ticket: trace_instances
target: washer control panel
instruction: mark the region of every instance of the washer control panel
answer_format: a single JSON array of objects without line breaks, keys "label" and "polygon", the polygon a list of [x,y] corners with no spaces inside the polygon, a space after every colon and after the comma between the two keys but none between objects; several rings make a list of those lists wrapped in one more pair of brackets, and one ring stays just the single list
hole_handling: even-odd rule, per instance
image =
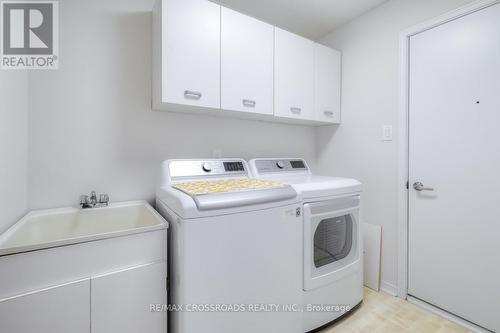
[{"label": "washer control panel", "polygon": [[310,171],[305,161],[301,159],[261,159],[259,160],[255,160],[255,167],[259,173],[274,172],[283,172],[306,171]]},{"label": "washer control panel", "polygon": [[246,177],[248,176],[248,169],[245,161],[238,159],[220,159],[218,160],[171,160],[168,165],[170,178],[182,178],[189,177],[202,178],[214,176],[223,177],[227,176],[231,177],[235,176]]}]

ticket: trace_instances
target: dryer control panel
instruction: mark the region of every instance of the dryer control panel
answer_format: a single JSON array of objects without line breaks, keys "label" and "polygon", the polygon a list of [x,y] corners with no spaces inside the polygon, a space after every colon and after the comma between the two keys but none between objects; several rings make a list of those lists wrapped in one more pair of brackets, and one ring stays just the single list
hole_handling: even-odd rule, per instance
[{"label": "dryer control panel", "polygon": [[272,173],[281,172],[290,172],[303,171],[309,172],[309,168],[306,162],[302,159],[258,159],[250,161],[254,164],[255,169],[259,174],[263,173],[274,172]]}]

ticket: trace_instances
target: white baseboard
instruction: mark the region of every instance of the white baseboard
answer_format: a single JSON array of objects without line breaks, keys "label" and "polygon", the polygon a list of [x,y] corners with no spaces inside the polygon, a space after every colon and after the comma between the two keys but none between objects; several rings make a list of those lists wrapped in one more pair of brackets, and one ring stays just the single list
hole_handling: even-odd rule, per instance
[{"label": "white baseboard", "polygon": [[454,315],[448,312],[423,301],[408,295],[407,301],[424,309],[446,319],[459,325],[467,329],[472,332],[477,333],[491,333],[491,331],[487,330],[468,321]]},{"label": "white baseboard", "polygon": [[380,290],[392,296],[396,297],[397,295],[397,286],[388,282],[382,280],[380,284]]}]

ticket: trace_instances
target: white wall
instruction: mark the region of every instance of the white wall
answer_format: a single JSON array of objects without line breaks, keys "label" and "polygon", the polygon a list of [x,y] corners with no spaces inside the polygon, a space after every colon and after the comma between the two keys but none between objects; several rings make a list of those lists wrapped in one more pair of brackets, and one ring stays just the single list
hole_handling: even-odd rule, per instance
[{"label": "white wall", "polygon": [[109,193],[112,201],[135,199],[153,200],[160,162],[169,158],[186,158],[211,157],[214,149],[221,149],[223,157],[301,156],[313,162],[315,158],[315,134],[313,128],[278,124],[151,111],[151,18],[152,0],[65,0],[60,2],[60,69],[55,71],[38,71],[30,74],[30,101],[29,204],[31,209],[78,204],[79,195],[93,189]]},{"label": "white wall", "polygon": [[1,158],[0,163],[0,233],[6,229],[25,213],[27,208],[27,174],[28,142],[27,138],[28,128],[28,88],[27,73],[23,71],[6,71],[0,71],[0,154]]},{"label": "white wall", "polygon": [[[382,280],[389,284],[396,284],[397,233],[396,222],[397,141],[381,142],[382,124],[398,124],[398,34],[402,29],[462,5],[471,0],[392,0],[346,25],[324,38],[323,42],[343,51],[343,125],[318,129],[306,127],[230,119],[156,112],[151,112],[151,10],[154,0],[66,0],[60,2],[60,69],[55,71],[32,71],[29,80],[29,137],[26,126],[27,99],[23,97],[28,88],[25,74],[1,71],[0,75],[1,91],[0,154],[2,161],[0,180],[0,231],[11,224],[28,209],[33,209],[77,204],[79,195],[93,189],[109,192],[113,201],[133,199],[153,199],[160,161],[169,158],[211,157],[213,149],[221,149],[223,155],[247,158],[279,155],[304,157],[315,166],[316,157],[318,170],[325,174],[356,177],[365,184],[362,216],[364,221],[384,226]],[[28,167],[26,172],[26,155],[29,144]],[[26,192],[26,173],[28,177],[28,196]]]},{"label": "white wall", "polygon": [[[324,174],[354,177],[360,179],[364,185],[363,205],[361,215],[362,219],[366,222],[383,226],[382,285],[385,289],[394,289],[397,282],[397,192],[398,142],[397,138],[399,87],[399,31],[453,9],[472,1],[468,0],[392,0],[386,3],[336,30],[321,41],[343,51],[342,125],[338,127],[324,127],[317,132],[317,169]],[[382,125],[394,125],[394,142],[382,142]]]}]

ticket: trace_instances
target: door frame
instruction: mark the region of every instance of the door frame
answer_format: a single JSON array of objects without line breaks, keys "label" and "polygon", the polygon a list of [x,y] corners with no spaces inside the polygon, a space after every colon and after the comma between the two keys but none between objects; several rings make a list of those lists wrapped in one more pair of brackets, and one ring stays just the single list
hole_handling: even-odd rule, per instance
[{"label": "door frame", "polygon": [[452,11],[409,28],[399,33],[400,51],[400,83],[399,122],[398,127],[399,131],[398,140],[399,143],[398,154],[398,251],[397,261],[398,265],[397,274],[397,297],[404,299],[408,299],[408,251],[409,235],[408,231],[409,223],[409,190],[406,185],[409,184],[409,72],[410,38],[415,35],[428,30],[486,8],[500,3],[500,0],[478,0]]}]

